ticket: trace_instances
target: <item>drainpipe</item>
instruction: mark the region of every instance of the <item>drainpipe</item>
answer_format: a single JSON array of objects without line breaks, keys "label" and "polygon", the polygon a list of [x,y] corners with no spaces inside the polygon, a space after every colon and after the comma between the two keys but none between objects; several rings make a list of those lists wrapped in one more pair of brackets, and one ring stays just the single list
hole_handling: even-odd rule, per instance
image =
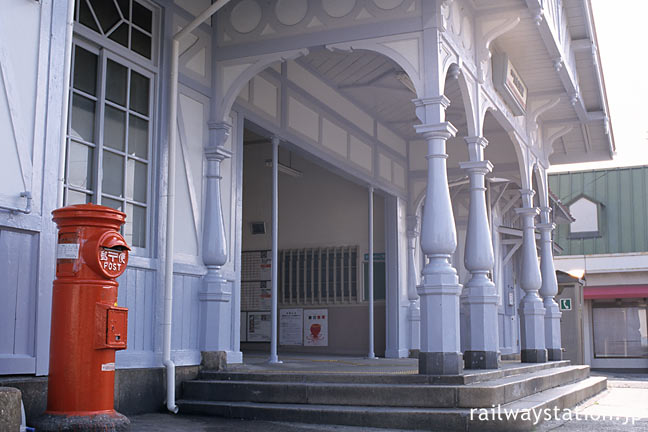
[{"label": "drainpipe", "polygon": [[179,58],[180,52],[180,40],[189,34],[226,4],[230,0],[219,0],[204,11],[183,29],[173,36],[172,41],[170,80],[169,115],[168,130],[168,169],[167,192],[167,221],[166,234],[164,316],[163,327],[163,363],[166,368],[167,388],[166,406],[168,410],[174,414],[178,412],[178,408],[175,402],[175,365],[171,358],[171,335],[173,292],[174,223],[175,211],[175,174],[177,119]]},{"label": "drainpipe", "polygon": [[57,208],[63,207],[63,202],[65,175],[65,164],[67,147],[65,143],[67,139],[67,129],[69,105],[69,89],[71,70],[71,61],[73,41],[74,15],[74,6],[75,0],[68,0],[68,15],[66,23],[66,34],[65,43],[64,64],[63,87],[63,103],[61,115],[61,145],[59,161],[59,165],[57,191]]}]

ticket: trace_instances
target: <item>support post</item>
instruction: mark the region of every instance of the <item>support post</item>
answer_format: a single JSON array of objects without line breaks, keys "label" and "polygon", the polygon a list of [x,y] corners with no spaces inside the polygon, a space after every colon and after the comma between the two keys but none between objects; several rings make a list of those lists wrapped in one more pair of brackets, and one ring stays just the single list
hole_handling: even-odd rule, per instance
[{"label": "support post", "polygon": [[[447,166],[446,141],[458,131],[450,122],[445,122],[445,111],[450,102],[444,95],[439,96],[414,100],[418,116],[426,119],[428,123],[415,126],[417,132],[423,136],[427,144],[427,182],[425,202],[421,230],[421,248],[429,260],[422,272],[423,279],[417,290],[420,297],[421,319],[421,350],[419,354],[419,373],[439,375],[461,374],[463,370],[463,358],[460,348],[459,299],[461,291],[456,269],[451,265],[450,260],[457,246],[457,236],[449,189],[447,174]],[[440,122],[431,124],[431,120]]]},{"label": "support post", "polygon": [[231,131],[231,125],[221,122],[209,123],[210,143],[205,149],[206,167],[205,173],[206,181],[203,227],[203,261],[208,273],[203,278],[203,288],[199,295],[199,300],[201,304],[203,324],[201,330],[203,366],[209,369],[219,369],[226,363],[225,353],[230,350],[232,282],[227,280],[222,276],[221,267],[226,264],[228,258],[220,188],[220,184],[222,177],[220,171],[222,161],[232,156],[230,152],[223,147]]},{"label": "support post", "polygon": [[464,259],[465,268],[471,273],[471,279],[464,287],[462,301],[466,308],[468,324],[467,328],[470,334],[468,348],[464,353],[465,367],[469,369],[498,369],[500,364],[497,303],[498,299],[496,288],[489,275],[494,268],[494,256],[486,202],[485,175],[492,171],[492,164],[484,158],[484,149],[489,142],[483,137],[465,137],[469,149],[470,161],[461,163],[460,167],[468,172],[470,180],[470,200]]},{"label": "support post", "polygon": [[541,241],[541,263],[542,285],[540,291],[545,309],[545,342],[549,361],[562,361],[561,330],[560,320],[562,315],[554,298],[558,292],[558,287],[553,257],[553,249],[552,232],[555,228],[555,224],[551,222],[550,215],[551,207],[543,207],[541,210],[541,217],[542,223],[537,225],[540,231]]},{"label": "support post", "polygon": [[281,363],[278,358],[277,349],[278,304],[278,208],[278,168],[279,164],[278,155],[279,143],[280,139],[274,135],[271,139],[273,149],[272,178],[272,252],[271,275],[271,341],[270,348],[269,363]]},{"label": "support post", "polygon": [[521,346],[521,361],[527,363],[542,363],[547,361],[547,351],[545,345],[545,331],[544,324],[545,310],[543,303],[538,294],[542,284],[542,279],[536,250],[535,227],[534,219],[539,214],[539,209],[533,206],[533,196],[535,192],[530,189],[521,189],[523,208],[516,209],[517,213],[521,215],[523,223],[522,268],[520,281],[521,287],[526,293],[522,299],[519,308],[520,316]]},{"label": "support post", "polygon": [[374,266],[373,221],[374,217],[373,212],[373,201],[374,190],[373,186],[369,186],[368,191],[368,271],[369,319],[369,339],[368,358],[372,359],[375,358],[374,345]]},{"label": "support post", "polygon": [[407,282],[407,290],[409,303],[409,313],[408,317],[410,325],[410,356],[416,356],[417,358],[420,351],[420,322],[421,318],[418,293],[416,288],[418,283],[416,260],[416,240],[419,234],[418,227],[418,217],[414,215],[407,216],[408,259]]}]

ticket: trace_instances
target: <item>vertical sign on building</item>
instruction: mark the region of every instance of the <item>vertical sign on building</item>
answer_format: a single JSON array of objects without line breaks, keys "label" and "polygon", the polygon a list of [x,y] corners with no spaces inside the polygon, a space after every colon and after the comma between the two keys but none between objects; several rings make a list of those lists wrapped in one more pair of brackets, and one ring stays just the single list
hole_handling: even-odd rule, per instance
[{"label": "vertical sign on building", "polygon": [[328,309],[307,309],[303,311],[304,317],[304,346],[328,346]]}]

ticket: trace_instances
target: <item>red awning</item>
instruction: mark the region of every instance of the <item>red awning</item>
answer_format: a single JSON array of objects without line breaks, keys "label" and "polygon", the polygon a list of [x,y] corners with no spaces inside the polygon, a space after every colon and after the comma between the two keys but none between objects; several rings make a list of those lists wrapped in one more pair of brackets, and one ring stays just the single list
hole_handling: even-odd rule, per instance
[{"label": "red awning", "polygon": [[626,298],[641,298],[648,297],[648,285],[609,285],[605,286],[588,286],[584,287],[584,299],[603,299]]}]

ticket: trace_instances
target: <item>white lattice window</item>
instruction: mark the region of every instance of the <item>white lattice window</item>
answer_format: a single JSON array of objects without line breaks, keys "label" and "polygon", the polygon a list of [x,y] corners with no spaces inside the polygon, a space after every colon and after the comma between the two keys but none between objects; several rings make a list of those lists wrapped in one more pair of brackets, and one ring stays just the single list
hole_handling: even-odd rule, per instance
[{"label": "white lattice window", "polygon": [[128,215],[122,231],[127,241],[133,248],[146,248],[149,244],[151,197],[151,159],[154,112],[154,86],[157,70],[151,63],[153,40],[153,10],[134,0],[77,1],[75,36],[73,51],[65,173],[65,205],[91,202],[119,209]]}]

